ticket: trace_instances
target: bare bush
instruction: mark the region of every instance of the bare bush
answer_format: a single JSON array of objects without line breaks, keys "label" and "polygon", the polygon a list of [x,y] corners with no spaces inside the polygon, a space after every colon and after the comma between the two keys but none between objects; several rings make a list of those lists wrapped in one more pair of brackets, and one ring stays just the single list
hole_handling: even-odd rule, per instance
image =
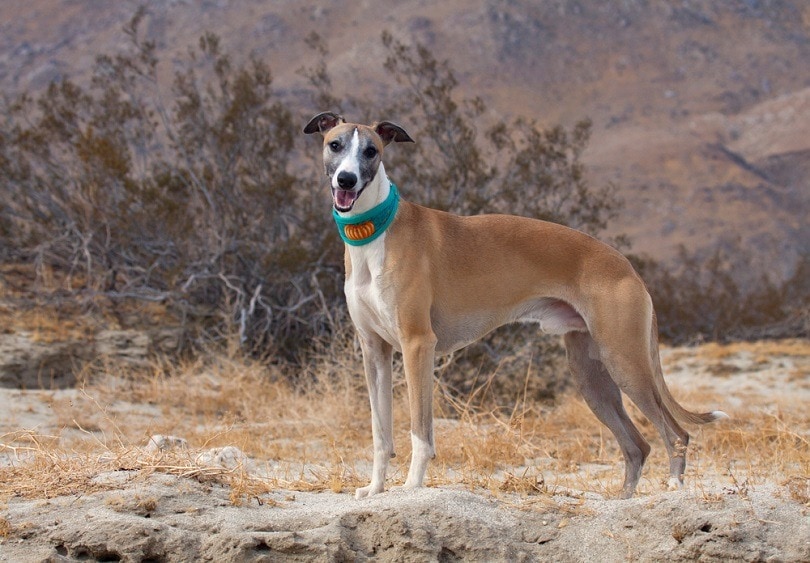
[{"label": "bare bush", "polygon": [[[793,276],[782,284],[776,284],[764,274],[758,284],[746,287],[737,278],[729,253],[717,250],[707,258],[700,258],[681,247],[675,265],[668,268],[649,258],[631,257],[634,263],[649,287],[657,313],[659,330],[662,339],[676,344],[709,341],[752,340],[764,338],[807,337],[810,333],[810,291],[807,283],[810,260],[806,257],[798,264]],[[735,247],[731,253],[735,261],[743,261],[751,254],[743,248]]]},{"label": "bare bush", "polygon": [[[192,330],[212,339],[235,335],[248,348],[294,357],[301,343],[330,321],[329,307],[335,307],[334,263],[321,263],[327,214],[313,212],[310,201],[294,188],[297,179],[289,170],[294,157],[296,126],[288,109],[274,99],[270,69],[255,57],[237,67],[221,49],[218,38],[207,33],[176,74],[169,101],[158,85],[155,45],[138,37],[141,10],[126,28],[131,40],[130,53],[96,60],[92,83],[86,90],[68,80],[53,84],[38,100],[24,96],[6,106],[0,158],[0,179],[10,192],[0,210],[4,232],[13,250],[5,259],[30,261],[55,267],[82,281],[72,295],[92,304],[100,295],[116,302],[129,299],[163,301]],[[319,228],[302,228],[314,222]]]}]

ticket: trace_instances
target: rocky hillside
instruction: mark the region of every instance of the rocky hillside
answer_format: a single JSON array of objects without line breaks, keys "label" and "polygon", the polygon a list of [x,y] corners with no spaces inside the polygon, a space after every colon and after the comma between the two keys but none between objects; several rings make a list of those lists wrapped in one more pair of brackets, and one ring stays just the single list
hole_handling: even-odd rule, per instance
[{"label": "rocky hillside", "polygon": [[[328,42],[335,95],[351,91],[381,97],[391,86],[382,64],[385,54],[379,36],[386,29],[402,39],[420,41],[454,66],[464,97],[482,96],[492,121],[521,114],[548,124],[571,124],[586,115],[594,121],[594,132],[586,158],[593,184],[616,183],[626,201],[626,210],[612,229],[632,236],[634,248],[660,259],[672,258],[679,243],[694,251],[739,245],[754,255],[749,270],[783,279],[791,275],[799,255],[810,253],[810,227],[805,219],[810,207],[810,7],[801,0],[743,0],[736,2],[633,0],[606,3],[595,0],[537,2],[488,0],[432,2],[420,0],[376,3],[238,0],[156,0],[145,3],[149,12],[144,29],[160,48],[168,90],[172,59],[183,55],[205,29],[216,32],[236,57],[253,51],[270,62],[278,91],[305,117],[320,109],[300,102],[305,82],[297,71],[317,59],[304,40],[314,30]],[[51,81],[67,74],[79,81],[85,79],[96,55],[122,49],[127,41],[121,29],[141,2],[97,2],[77,0],[30,0],[24,3],[6,2],[0,6],[0,86],[5,94],[41,90]]]}]

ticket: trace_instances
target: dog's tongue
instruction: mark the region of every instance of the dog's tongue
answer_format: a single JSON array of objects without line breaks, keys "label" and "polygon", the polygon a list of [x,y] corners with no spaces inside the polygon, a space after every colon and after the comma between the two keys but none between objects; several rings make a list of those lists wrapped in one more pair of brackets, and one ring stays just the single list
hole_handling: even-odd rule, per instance
[{"label": "dog's tongue", "polygon": [[358,194],[354,191],[342,190],[339,189],[334,191],[334,197],[336,205],[339,209],[347,210],[352,206]]}]

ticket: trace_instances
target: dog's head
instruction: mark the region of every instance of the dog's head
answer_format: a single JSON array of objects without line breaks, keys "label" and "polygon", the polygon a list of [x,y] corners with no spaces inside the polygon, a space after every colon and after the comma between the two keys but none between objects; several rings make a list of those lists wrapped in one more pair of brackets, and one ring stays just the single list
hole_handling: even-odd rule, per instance
[{"label": "dog's head", "polygon": [[387,121],[376,122],[370,126],[360,124],[346,123],[342,116],[331,112],[325,112],[317,115],[311,119],[304,129],[305,134],[321,133],[324,139],[323,156],[325,173],[330,179],[333,200],[335,209],[341,212],[349,212],[363,191],[374,179],[379,168],[384,147],[393,142],[414,142],[402,127]]}]

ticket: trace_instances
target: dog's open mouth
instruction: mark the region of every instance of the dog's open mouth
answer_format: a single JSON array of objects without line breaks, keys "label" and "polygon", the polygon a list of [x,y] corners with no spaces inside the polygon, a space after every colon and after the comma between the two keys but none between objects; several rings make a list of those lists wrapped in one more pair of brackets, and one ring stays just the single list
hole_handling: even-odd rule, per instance
[{"label": "dog's open mouth", "polygon": [[346,212],[351,210],[355,202],[360,195],[360,191],[349,190],[333,189],[332,192],[335,209],[340,212]]}]

